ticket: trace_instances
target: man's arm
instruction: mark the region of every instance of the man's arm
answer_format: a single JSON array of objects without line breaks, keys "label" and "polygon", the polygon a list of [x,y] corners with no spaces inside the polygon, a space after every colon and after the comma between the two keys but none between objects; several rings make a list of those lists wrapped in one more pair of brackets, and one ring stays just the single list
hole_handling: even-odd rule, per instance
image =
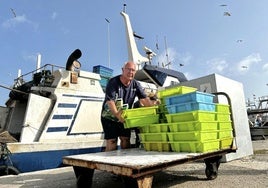
[{"label": "man's arm", "polygon": [[141,105],[147,107],[154,106],[159,104],[159,101],[157,100],[150,100],[150,98],[148,97],[144,98],[139,100]]},{"label": "man's arm", "polygon": [[122,123],[124,123],[125,120],[124,119],[121,115],[122,114],[122,110],[120,110],[118,111],[114,101],[112,100],[110,100],[106,102],[109,107],[109,108],[111,112],[118,120],[119,121]]}]

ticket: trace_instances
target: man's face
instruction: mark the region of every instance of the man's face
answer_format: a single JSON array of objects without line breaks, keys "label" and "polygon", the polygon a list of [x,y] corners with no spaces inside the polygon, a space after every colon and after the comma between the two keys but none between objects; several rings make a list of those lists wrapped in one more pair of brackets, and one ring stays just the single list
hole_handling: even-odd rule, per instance
[{"label": "man's face", "polygon": [[123,75],[126,79],[130,80],[134,79],[134,78],[136,71],[136,67],[134,63],[130,62],[131,63],[127,63],[123,69]]}]

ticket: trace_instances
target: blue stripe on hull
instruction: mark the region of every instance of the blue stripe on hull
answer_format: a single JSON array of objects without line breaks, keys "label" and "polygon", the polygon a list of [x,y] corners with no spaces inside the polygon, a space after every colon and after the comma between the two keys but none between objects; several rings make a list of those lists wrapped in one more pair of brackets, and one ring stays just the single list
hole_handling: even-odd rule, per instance
[{"label": "blue stripe on hull", "polygon": [[96,148],[77,149],[46,151],[38,152],[18,153],[14,153],[11,155],[11,159],[13,163],[13,166],[17,168],[21,173],[26,172],[49,169],[55,168],[63,166],[62,162],[62,158],[65,156],[72,155],[90,153],[94,153],[103,151],[103,148],[100,147]]},{"label": "blue stripe on hull", "polygon": [[47,130],[47,132],[58,132],[67,131],[68,129],[68,127],[49,127]]}]

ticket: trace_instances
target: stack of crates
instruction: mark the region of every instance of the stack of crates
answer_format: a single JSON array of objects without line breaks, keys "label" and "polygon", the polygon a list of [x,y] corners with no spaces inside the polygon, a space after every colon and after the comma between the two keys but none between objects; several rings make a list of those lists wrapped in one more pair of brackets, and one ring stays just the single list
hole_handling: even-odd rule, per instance
[{"label": "stack of crates", "polygon": [[170,125],[170,133],[168,133],[169,142],[170,142],[172,151],[179,152],[204,152],[217,150],[219,149],[218,132],[217,122],[215,120],[215,105],[213,102],[214,95],[197,91],[186,94],[170,96],[166,98],[166,102],[168,113],[166,115],[168,123],[178,123],[175,125]]},{"label": "stack of crates", "polygon": [[173,87],[158,91],[157,95],[161,102],[159,106],[159,124],[153,124],[140,127],[139,128],[140,132],[139,136],[142,143],[146,151],[164,151],[168,152],[171,151],[171,145],[168,139],[169,127],[170,123],[167,123],[167,120],[165,116],[168,112],[166,107],[167,107],[165,99],[170,96],[183,94],[195,91],[198,89],[191,87],[181,86],[179,87]]},{"label": "stack of crates", "polygon": [[233,129],[232,122],[230,117],[231,113],[230,110],[230,106],[225,104],[215,104],[216,108],[216,118],[218,125],[219,135],[220,145],[220,149],[230,148],[233,142]]},{"label": "stack of crates", "polygon": [[212,103],[213,101],[214,95],[208,93],[200,92],[195,88],[182,86],[161,91],[160,91],[158,96],[162,103],[159,107],[159,114],[166,117],[166,119],[162,119],[159,124],[149,124],[139,127],[140,131],[140,138],[146,151],[162,151],[185,152],[204,152],[215,151],[221,149],[230,148],[233,139],[232,130],[232,123],[230,117],[230,105]]},{"label": "stack of crates", "polygon": [[100,79],[100,84],[104,92],[105,92],[106,87],[109,80],[113,75],[113,69],[111,69],[101,65],[98,65],[93,67],[93,72],[96,73],[100,74],[101,80]]},{"label": "stack of crates", "polygon": [[164,122],[163,123],[167,122],[165,114],[168,113],[166,107],[166,102],[165,100],[166,98],[171,96],[184,94],[196,91],[197,89],[192,87],[180,86],[178,87],[172,87],[164,89],[158,91],[157,96],[160,101],[159,109],[160,113],[160,122]]}]

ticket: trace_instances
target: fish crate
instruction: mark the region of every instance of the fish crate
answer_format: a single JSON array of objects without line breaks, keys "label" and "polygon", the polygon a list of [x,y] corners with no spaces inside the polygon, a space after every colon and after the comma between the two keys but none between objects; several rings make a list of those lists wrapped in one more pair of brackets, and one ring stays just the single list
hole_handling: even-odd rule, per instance
[{"label": "fish crate", "polygon": [[201,92],[197,91],[189,93],[180,95],[176,95],[168,97],[165,98],[165,104],[167,105],[171,105],[184,103],[189,102],[200,102],[209,103],[213,103],[213,99],[215,95],[208,93]]},{"label": "fish crate", "polygon": [[223,138],[225,139],[220,139],[220,149],[224,149],[231,148],[233,142],[233,138]]},{"label": "fish crate", "polygon": [[230,112],[230,105],[225,104],[221,104],[217,103],[215,105],[215,110],[216,112],[225,113],[229,114]]},{"label": "fish crate", "polygon": [[97,73],[104,77],[108,77],[109,78],[113,76],[113,69],[111,69],[107,67],[100,65],[95,66],[93,68],[93,72],[96,73]]},{"label": "fish crate", "polygon": [[174,152],[182,152],[199,153],[210,152],[219,150],[220,146],[220,144],[219,140],[211,140],[209,141],[202,142],[194,141],[186,141],[188,142],[183,141],[177,142],[170,142],[171,150]]},{"label": "fish crate", "polygon": [[170,133],[171,132],[176,132],[193,131],[214,131],[218,130],[218,122],[216,121],[189,121],[187,122],[169,123],[168,125]]},{"label": "fish crate", "polygon": [[144,126],[151,124],[155,124],[159,123],[159,116],[157,113],[156,115],[152,115],[140,116],[136,117],[128,118],[125,119],[124,128],[132,128]]},{"label": "fish crate", "polygon": [[165,132],[169,132],[169,124],[167,123],[161,123],[159,124],[153,124],[141,127],[139,127],[140,132],[143,133],[158,133]]},{"label": "fish crate", "polygon": [[169,141],[205,141],[218,139],[218,131],[187,131],[185,132],[173,132],[167,133]]},{"label": "fish crate", "polygon": [[157,93],[158,98],[162,98],[167,97],[172,95],[176,95],[183,94],[196,91],[197,89],[198,88],[183,86],[179,86],[177,87],[166,88],[163,90],[159,90]]},{"label": "fish crate", "polygon": [[234,128],[232,126],[232,121],[217,121],[218,125],[218,130],[223,130],[230,129]]},{"label": "fish crate", "polygon": [[230,113],[226,113],[216,112],[216,120],[219,121],[231,121],[231,115],[230,117],[231,114]]},{"label": "fish crate", "polygon": [[163,143],[163,141],[167,142],[168,140],[168,138],[167,133],[139,133],[139,137],[142,143],[143,142],[157,142],[162,141]]},{"label": "fish crate", "polygon": [[151,107],[144,107],[129,109],[123,110],[122,115],[122,117],[126,118],[130,118],[143,116],[150,115],[156,115],[158,111],[158,106],[153,106]]},{"label": "fish crate", "polygon": [[215,104],[211,103],[199,102],[186,102],[188,103],[184,103],[172,105],[167,105],[166,107],[169,114],[184,112],[199,110],[206,111],[211,111],[215,112]]},{"label": "fish crate", "polygon": [[142,142],[142,144],[145,150],[148,151],[154,151],[165,152],[169,152],[171,151],[170,144],[171,143],[165,142]]},{"label": "fish crate", "polygon": [[233,138],[233,129],[229,129],[227,130],[222,130],[218,131],[218,139],[219,139]]},{"label": "fish crate", "polygon": [[214,121],[215,119],[215,114],[217,113],[213,112],[206,111],[202,111],[196,110],[198,111],[193,111],[180,113],[170,114],[165,114],[168,123],[184,122],[187,121]]}]

